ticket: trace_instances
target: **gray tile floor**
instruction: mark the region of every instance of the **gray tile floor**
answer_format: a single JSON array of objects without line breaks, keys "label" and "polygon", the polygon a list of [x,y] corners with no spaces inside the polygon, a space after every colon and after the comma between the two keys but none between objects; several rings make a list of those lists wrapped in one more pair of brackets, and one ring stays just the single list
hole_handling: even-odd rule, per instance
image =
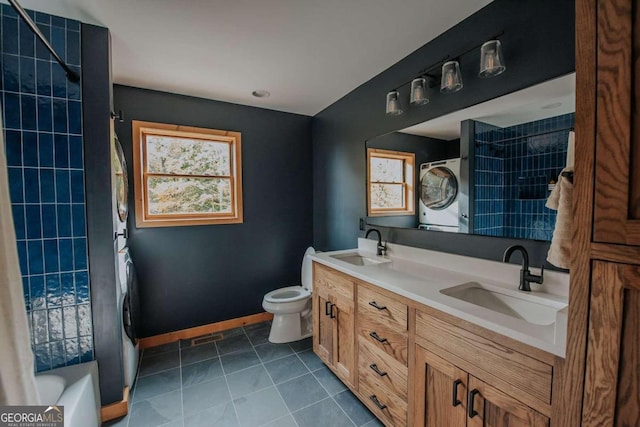
[{"label": "gray tile floor", "polygon": [[325,427],[382,426],[367,409],[333,374],[312,351],[311,339],[287,344],[273,344],[268,342],[270,322],[225,331],[222,339],[212,343],[192,346],[191,339],[145,350],[142,356],[137,381],[130,400],[129,416],[106,425],[113,427],[173,427],[230,426],[253,427],[263,426],[278,427]]}]

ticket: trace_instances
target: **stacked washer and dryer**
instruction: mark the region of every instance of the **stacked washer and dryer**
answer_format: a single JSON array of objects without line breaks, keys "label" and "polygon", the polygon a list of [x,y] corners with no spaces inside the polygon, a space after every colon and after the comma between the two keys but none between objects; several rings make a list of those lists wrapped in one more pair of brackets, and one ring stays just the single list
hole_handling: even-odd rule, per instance
[{"label": "stacked washer and dryer", "polygon": [[112,156],[114,192],[116,203],[114,211],[117,226],[117,230],[114,243],[117,270],[116,287],[118,302],[118,315],[121,321],[121,331],[123,351],[124,377],[124,385],[132,388],[135,381],[139,358],[139,348],[135,329],[138,317],[138,286],[136,273],[127,244],[128,190],[127,168],[121,145],[114,132],[113,152]]},{"label": "stacked washer and dryer", "polygon": [[460,183],[460,158],[444,160],[421,164],[419,177],[420,185],[419,216],[419,228],[423,229],[452,232],[458,232],[460,228],[459,205]]}]

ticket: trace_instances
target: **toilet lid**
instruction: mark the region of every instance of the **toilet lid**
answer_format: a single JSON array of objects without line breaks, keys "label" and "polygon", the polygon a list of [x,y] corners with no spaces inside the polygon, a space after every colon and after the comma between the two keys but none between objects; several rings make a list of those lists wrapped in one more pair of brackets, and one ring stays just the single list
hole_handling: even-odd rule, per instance
[{"label": "toilet lid", "polygon": [[308,298],[311,296],[310,292],[300,286],[293,286],[277,289],[266,294],[264,298],[266,302],[279,303],[284,303],[297,301]]},{"label": "toilet lid", "polygon": [[312,260],[309,256],[317,253],[313,247],[308,247],[305,252],[302,264],[301,275],[301,286],[311,292],[313,284],[312,281]]}]

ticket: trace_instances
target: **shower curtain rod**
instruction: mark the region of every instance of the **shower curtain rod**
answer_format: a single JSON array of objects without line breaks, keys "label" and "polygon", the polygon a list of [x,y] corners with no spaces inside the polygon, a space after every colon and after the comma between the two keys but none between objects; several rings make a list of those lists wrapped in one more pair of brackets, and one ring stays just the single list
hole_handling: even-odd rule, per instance
[{"label": "shower curtain rod", "polygon": [[66,64],[56,52],[36,25],[21,6],[16,0],[8,0],[10,4],[35,35],[36,35],[52,55],[65,71],[68,79],[72,82],[77,82],[80,80],[80,76]]}]

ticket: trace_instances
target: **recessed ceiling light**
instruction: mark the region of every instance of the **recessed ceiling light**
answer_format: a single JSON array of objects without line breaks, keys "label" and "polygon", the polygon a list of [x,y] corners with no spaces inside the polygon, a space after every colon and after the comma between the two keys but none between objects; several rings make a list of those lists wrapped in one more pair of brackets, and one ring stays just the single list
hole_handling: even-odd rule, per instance
[{"label": "recessed ceiling light", "polygon": [[555,102],[557,103],[548,104],[541,107],[541,109],[552,109],[557,108],[563,105],[562,104],[561,102]]},{"label": "recessed ceiling light", "polygon": [[253,96],[259,98],[266,98],[270,96],[270,92],[266,90],[256,90],[252,92],[252,94]]}]

